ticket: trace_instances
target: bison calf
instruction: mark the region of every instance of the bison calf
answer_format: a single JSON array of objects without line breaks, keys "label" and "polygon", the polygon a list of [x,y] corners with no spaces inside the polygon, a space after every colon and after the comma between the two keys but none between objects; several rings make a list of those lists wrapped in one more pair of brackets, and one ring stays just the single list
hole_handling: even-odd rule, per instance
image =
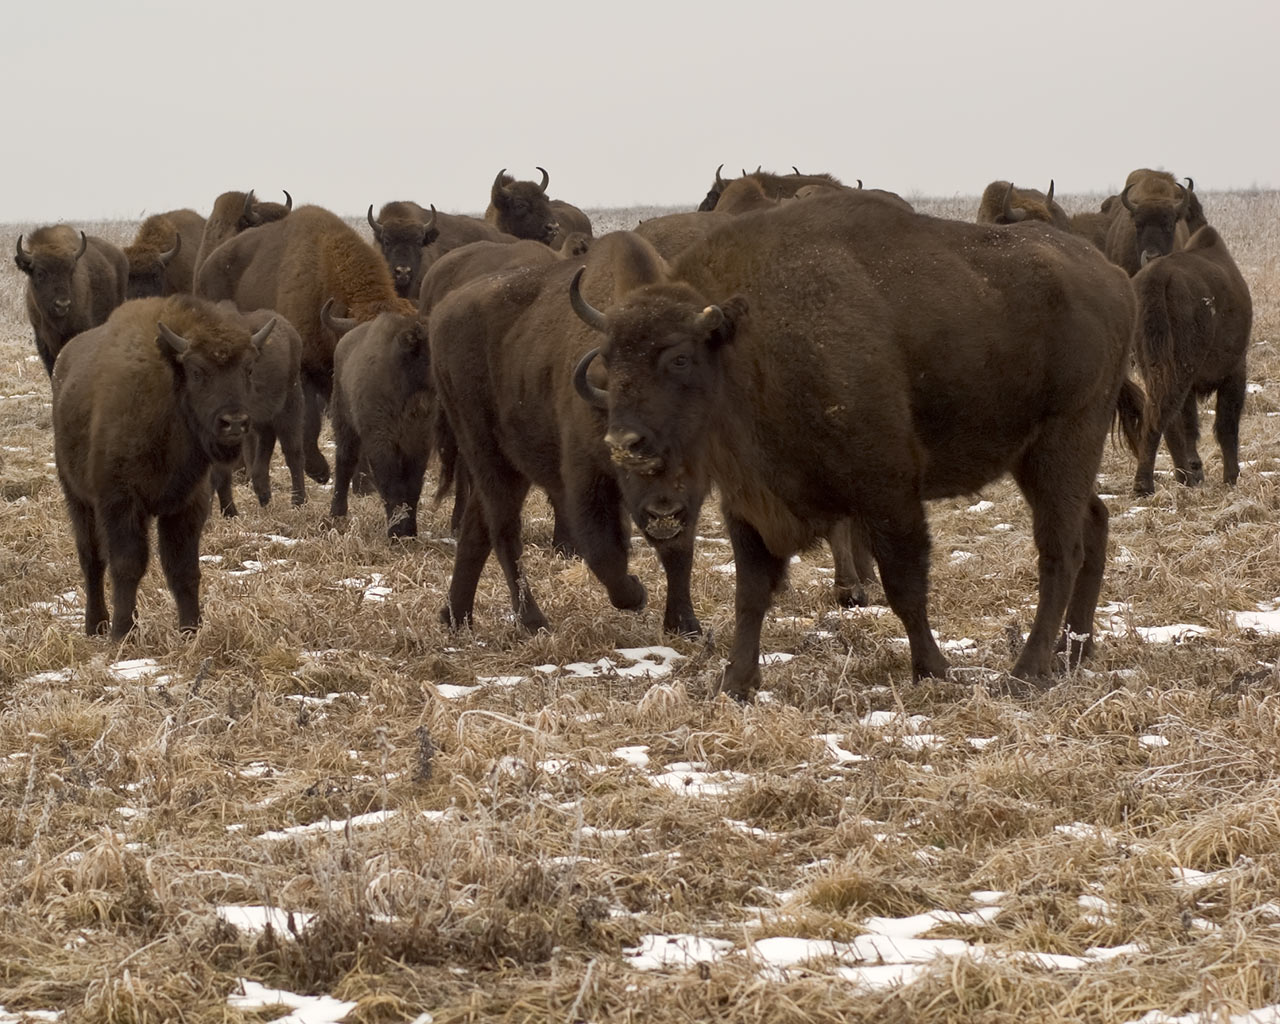
[{"label": "bison calf", "polygon": [[177,604],[179,627],[189,632],[199,624],[199,537],[210,508],[210,465],[237,459],[248,423],[249,376],[252,364],[274,323],[270,322],[253,334],[207,303],[185,296],[133,300],[120,307],[104,324],[71,340],[58,358],[53,377],[53,418],[56,466],[69,513],[86,590],[86,632],[93,635],[106,630],[108,622],[103,573],[110,567],[114,600],[111,636],[122,640],[135,626],[137,590],[149,558],[148,527],[157,518],[160,562]]},{"label": "bison calf", "polygon": [[331,412],[336,451],[331,515],[339,517],[347,515],[348,489],[363,455],[367,460],[376,488],[385,505],[388,536],[409,537],[417,535],[417,511],[431,445],[431,415],[429,361],[426,325],[415,316],[384,312],[372,320],[352,326],[336,346],[333,398]]},{"label": "bison calf", "polygon": [[1146,385],[1147,399],[1134,488],[1137,494],[1154,493],[1154,464],[1162,433],[1174,462],[1176,479],[1191,486],[1203,482],[1203,467],[1196,445],[1199,435],[1197,398],[1216,392],[1217,399],[1214,432],[1223,456],[1223,482],[1234,485],[1239,474],[1238,449],[1239,424],[1246,390],[1246,353],[1253,320],[1250,291],[1218,232],[1207,225],[1194,234],[1184,249],[1147,263],[1132,279],[1139,304],[1134,352]]}]

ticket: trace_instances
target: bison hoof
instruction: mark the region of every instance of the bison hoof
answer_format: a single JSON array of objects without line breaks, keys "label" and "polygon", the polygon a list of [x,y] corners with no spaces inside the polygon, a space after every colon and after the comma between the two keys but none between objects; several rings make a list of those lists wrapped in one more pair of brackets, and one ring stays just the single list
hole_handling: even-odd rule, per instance
[{"label": "bison hoof", "polygon": [[1203,468],[1193,464],[1191,468],[1185,470],[1181,469],[1175,469],[1175,479],[1180,483],[1190,487],[1198,486],[1203,483],[1204,477]]},{"label": "bison hoof", "polygon": [[294,492],[291,497],[291,504],[295,507],[299,507],[305,505],[307,502],[307,495],[303,492]]},{"label": "bison hoof", "polygon": [[663,628],[665,633],[678,636],[698,636],[702,632],[700,623],[692,612],[682,612],[674,614],[670,613],[664,618]]},{"label": "bison hoof", "polygon": [[1154,480],[1135,479],[1133,491],[1135,496],[1142,497],[1152,496],[1155,492]]},{"label": "bison hoof", "polygon": [[258,492],[256,495],[258,501],[261,507],[265,507],[269,504],[271,497],[270,491]]},{"label": "bison hoof", "polygon": [[610,597],[614,607],[619,609],[639,612],[644,610],[647,604],[647,593],[643,585],[636,576],[628,574],[622,586],[615,592],[611,592]]},{"label": "bison hoof", "polygon": [[323,484],[328,483],[330,479],[330,468],[328,463],[321,455],[317,455],[314,459],[308,459],[305,466],[306,475],[318,483]]},{"label": "bison hoof", "polygon": [[388,527],[387,532],[388,537],[392,539],[408,539],[417,537],[417,527],[416,522],[412,522],[408,520],[404,520]]},{"label": "bison hoof", "polygon": [[753,665],[745,672],[737,669],[735,663],[731,661],[726,667],[718,692],[723,694],[740,703],[749,703],[760,686],[761,676],[758,666]]},{"label": "bison hoof", "polygon": [[838,585],[836,589],[836,597],[838,605],[845,608],[860,607],[867,607],[869,603],[866,592],[861,586],[854,588]]},{"label": "bison hoof", "polygon": [[472,619],[471,613],[469,612],[459,614],[454,612],[451,606],[447,605],[440,610],[439,619],[442,624],[451,629],[456,629],[470,626]]},{"label": "bison hoof", "polygon": [[227,518],[237,517],[239,514],[237,507],[234,503],[230,503],[230,504],[223,506],[221,510],[222,515]]}]

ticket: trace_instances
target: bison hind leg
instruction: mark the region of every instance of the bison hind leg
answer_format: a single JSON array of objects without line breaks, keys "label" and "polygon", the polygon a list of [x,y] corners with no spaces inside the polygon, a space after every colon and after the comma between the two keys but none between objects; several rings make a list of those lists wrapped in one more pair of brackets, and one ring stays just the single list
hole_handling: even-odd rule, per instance
[{"label": "bison hind leg", "polygon": [[104,581],[106,565],[102,553],[93,507],[75,498],[64,486],[67,508],[71,521],[86,594],[85,629],[87,636],[103,635],[109,627],[109,617],[106,604]]}]

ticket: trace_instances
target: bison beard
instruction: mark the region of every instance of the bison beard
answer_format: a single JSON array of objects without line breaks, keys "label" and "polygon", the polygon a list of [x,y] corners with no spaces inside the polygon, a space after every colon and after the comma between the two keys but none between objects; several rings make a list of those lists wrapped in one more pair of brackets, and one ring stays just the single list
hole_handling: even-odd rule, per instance
[{"label": "bison beard", "polygon": [[[1047,678],[1061,649],[1072,665],[1089,652],[1105,557],[1108,512],[1093,490],[1103,445],[1116,414],[1128,358],[1134,302],[1125,276],[1082,240],[1034,223],[994,228],[917,216],[881,199],[850,191],[741,217],[685,251],[671,270],[635,283],[605,314],[570,296],[584,322],[599,332],[608,390],[583,396],[608,405],[608,438],[627,452],[618,482],[636,520],[663,515],[691,487],[717,484],[737,566],[736,631],[723,690],[744,699],[759,685],[760,626],[793,554],[850,517],[866,528],[889,604],[906,626],[914,676],[945,675],[948,665],[930,631],[926,605],[929,540],[923,500],[970,493],[1010,471],[1032,509],[1039,557],[1040,601],[1031,633],[1012,671],[1023,680]],[[1125,390],[1127,438],[1134,429],[1132,392]]]}]

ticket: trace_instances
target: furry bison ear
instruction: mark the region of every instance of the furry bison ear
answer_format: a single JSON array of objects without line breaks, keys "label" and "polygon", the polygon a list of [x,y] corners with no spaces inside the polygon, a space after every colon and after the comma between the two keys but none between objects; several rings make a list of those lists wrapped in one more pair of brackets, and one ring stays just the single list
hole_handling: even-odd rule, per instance
[{"label": "furry bison ear", "polygon": [[180,364],[190,347],[190,342],[170,329],[162,322],[158,321],[156,343],[161,352],[172,361]]}]

